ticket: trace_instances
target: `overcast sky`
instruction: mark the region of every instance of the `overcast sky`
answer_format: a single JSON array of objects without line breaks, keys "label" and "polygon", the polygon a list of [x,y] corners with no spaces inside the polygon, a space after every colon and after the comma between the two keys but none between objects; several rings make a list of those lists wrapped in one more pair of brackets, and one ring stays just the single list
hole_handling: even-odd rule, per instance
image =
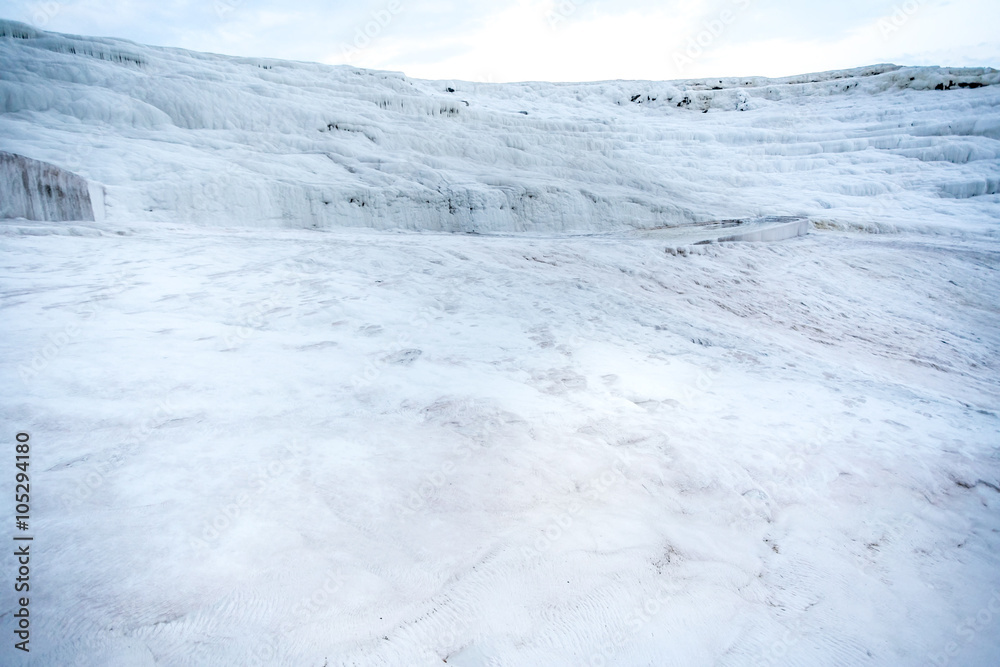
[{"label": "overcast sky", "polygon": [[486,2],[481,0],[355,0],[351,2],[248,0],[0,0],[0,15],[53,31],[127,38],[139,42],[236,55],[273,57],[403,71],[413,77],[486,81],[644,79],[739,75],[778,76],[887,62],[921,65],[1000,65],[1000,0],[847,0],[815,2],[784,0],[706,0],[653,2],[642,0],[519,0]]}]

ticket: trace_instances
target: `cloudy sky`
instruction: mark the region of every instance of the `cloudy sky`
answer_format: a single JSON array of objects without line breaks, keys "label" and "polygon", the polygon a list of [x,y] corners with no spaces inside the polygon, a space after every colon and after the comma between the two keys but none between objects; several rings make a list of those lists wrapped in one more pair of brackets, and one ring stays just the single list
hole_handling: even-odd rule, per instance
[{"label": "cloudy sky", "polygon": [[145,43],[238,55],[273,57],[404,71],[413,77],[486,81],[648,79],[734,75],[777,76],[886,62],[921,65],[1000,65],[1000,3],[996,0],[847,0],[815,2],[784,0],[615,0],[355,0],[347,2],[252,0],[0,0],[0,16],[60,32],[121,37]]}]

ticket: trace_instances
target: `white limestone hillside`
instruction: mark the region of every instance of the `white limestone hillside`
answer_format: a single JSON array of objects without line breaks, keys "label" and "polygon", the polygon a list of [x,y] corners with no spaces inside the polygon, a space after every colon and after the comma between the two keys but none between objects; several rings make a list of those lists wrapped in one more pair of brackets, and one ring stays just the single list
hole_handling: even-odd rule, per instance
[{"label": "white limestone hillside", "polygon": [[995,197],[1000,181],[1000,72],[988,69],[906,68],[889,65],[772,80],[759,78],[650,82],[492,84],[415,80],[400,74],[277,60],[238,58],[145,46],[125,41],[46,33],[13,21],[0,21],[0,150],[50,162],[107,189],[107,219],[325,228],[340,226],[462,231],[603,231],[762,215],[795,215],[838,226],[984,231],[997,224]]}]

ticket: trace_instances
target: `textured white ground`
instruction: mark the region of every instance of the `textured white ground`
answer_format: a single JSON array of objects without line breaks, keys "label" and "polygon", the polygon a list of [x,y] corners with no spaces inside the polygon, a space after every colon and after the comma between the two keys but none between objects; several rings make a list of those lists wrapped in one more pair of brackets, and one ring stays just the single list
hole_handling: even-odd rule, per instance
[{"label": "textured white ground", "polygon": [[[988,606],[1000,586],[998,312],[1000,254],[994,246],[932,237],[821,232],[779,243],[712,246],[701,255],[669,256],[658,239],[489,237],[371,232],[225,231],[142,225],[98,236],[16,236],[3,238],[3,423],[33,433],[39,584],[36,641],[49,647],[33,664],[163,665],[325,664],[628,664],[923,664],[953,641],[961,644],[959,664],[995,664],[1000,654],[1000,614],[967,640],[956,628]],[[47,360],[25,384],[11,371],[40,357]],[[302,607],[326,583],[332,592]]]},{"label": "textured white ground", "polygon": [[[81,38],[0,36],[0,148],[76,170],[106,190],[107,208],[97,223],[0,222],[0,418],[8,443],[17,430],[32,433],[33,653],[0,648],[0,663],[44,665],[465,665],[994,665],[1000,663],[1000,259],[996,236],[1000,214],[1000,113],[996,88],[932,90],[958,74],[930,69],[825,75],[815,84],[757,82],[740,112],[739,90],[705,91],[709,111],[615,101],[638,85],[697,94],[689,83],[473,86],[457,116],[370,104],[374,88],[416,89],[406,100],[451,99],[442,84],[315,65],[240,60]],[[772,242],[675,247],[686,231],[639,229],[672,223],[761,215],[806,215],[814,226],[807,236]],[[318,131],[353,108],[368,133]],[[3,589],[0,628],[10,638],[12,593]],[[446,206],[459,192],[477,202],[467,214]],[[192,189],[216,176],[227,185],[205,197]],[[141,57],[135,65],[92,55],[124,52]],[[492,234],[399,231],[391,228],[498,231]],[[978,70],[962,81],[992,82],[997,73]],[[12,503],[0,503],[1,525],[12,526]],[[312,88],[267,82],[279,73]]]}]

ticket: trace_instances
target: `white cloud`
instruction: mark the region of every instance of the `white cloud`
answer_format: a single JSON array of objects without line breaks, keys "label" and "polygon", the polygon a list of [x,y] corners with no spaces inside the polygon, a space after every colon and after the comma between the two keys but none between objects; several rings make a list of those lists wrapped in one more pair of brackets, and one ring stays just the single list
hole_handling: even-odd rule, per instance
[{"label": "white cloud", "polygon": [[837,4],[786,0],[708,0],[657,2],[638,0],[511,0],[507,2],[386,0],[333,4],[308,0],[290,6],[269,0],[172,0],[154,3],[131,0],[0,0],[0,15],[42,24],[47,29],[85,34],[113,35],[144,42],[240,55],[287,58],[400,70],[417,77],[482,80],[589,80],[623,78],[661,79],[694,76],[759,74],[773,76],[885,62],[907,64],[1000,65],[1000,43],[995,26],[1000,24],[1000,4],[992,0],[844,0]]}]

